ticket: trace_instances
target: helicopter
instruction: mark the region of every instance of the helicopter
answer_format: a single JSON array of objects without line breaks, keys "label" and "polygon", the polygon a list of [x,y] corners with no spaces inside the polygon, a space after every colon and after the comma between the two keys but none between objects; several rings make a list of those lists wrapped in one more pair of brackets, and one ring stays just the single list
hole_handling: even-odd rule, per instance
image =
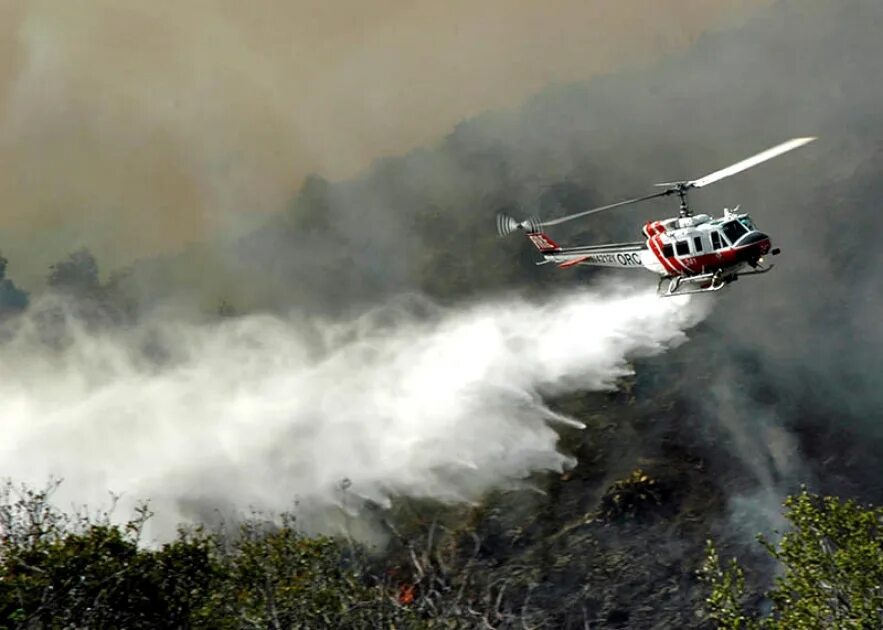
[{"label": "helicopter", "polygon": [[[719,291],[740,277],[766,273],[774,267],[763,259],[768,254],[776,257],[780,252],[780,248],[772,248],[770,237],[758,230],[748,214],[739,212],[739,206],[732,210],[725,208],[722,217],[714,218],[707,214],[693,214],[688,203],[688,191],[709,185],[812,142],[816,137],[800,137],[789,140],[729,166],[694,180],[659,183],[664,190],[544,221],[534,217],[519,221],[504,214],[497,214],[497,230],[500,237],[522,230],[544,258],[538,264],[554,263],[564,269],[581,265],[626,268],[643,268],[661,275],[656,291],[660,297]],[[647,222],[642,228],[645,241],[569,247],[561,247],[543,229],[597,213],[670,195],[678,195],[680,202],[678,217]]]}]

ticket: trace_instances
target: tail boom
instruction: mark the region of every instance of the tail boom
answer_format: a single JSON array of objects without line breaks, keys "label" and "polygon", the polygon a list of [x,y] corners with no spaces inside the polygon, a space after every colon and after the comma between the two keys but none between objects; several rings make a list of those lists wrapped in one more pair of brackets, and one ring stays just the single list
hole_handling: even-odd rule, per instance
[{"label": "tail boom", "polygon": [[629,243],[557,249],[558,250],[542,252],[545,262],[557,263],[562,269],[580,265],[587,265],[620,268],[640,268],[645,266],[643,254],[649,251],[643,242]]}]

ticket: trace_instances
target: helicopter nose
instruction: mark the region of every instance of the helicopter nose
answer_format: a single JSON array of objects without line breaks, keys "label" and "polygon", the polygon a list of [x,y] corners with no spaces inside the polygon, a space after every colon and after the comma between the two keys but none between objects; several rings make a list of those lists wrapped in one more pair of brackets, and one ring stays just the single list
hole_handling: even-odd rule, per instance
[{"label": "helicopter nose", "polygon": [[745,236],[739,245],[747,250],[754,252],[758,252],[761,256],[765,254],[771,249],[771,241],[769,236],[758,231],[755,231]]},{"label": "helicopter nose", "polygon": [[755,231],[744,236],[742,240],[738,243],[738,248],[741,253],[740,259],[755,267],[761,260],[771,249],[771,241],[769,236],[761,232]]},{"label": "helicopter nose", "polygon": [[769,236],[763,233],[757,232],[758,239],[757,241],[759,250],[761,255],[765,255],[770,251],[771,247],[771,240]]}]

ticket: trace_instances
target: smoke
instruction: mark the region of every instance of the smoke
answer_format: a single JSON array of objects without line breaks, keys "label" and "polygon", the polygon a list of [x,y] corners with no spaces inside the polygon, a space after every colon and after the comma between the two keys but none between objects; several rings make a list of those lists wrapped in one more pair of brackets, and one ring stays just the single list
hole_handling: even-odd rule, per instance
[{"label": "smoke", "polygon": [[706,417],[712,419],[724,444],[743,465],[743,482],[730,489],[729,504],[729,517],[736,533],[751,541],[758,531],[767,532],[784,529],[786,522],[781,512],[782,498],[800,485],[813,482],[812,473],[805,464],[797,438],[786,427],[784,414],[773,405],[758,403],[746,388],[746,383],[751,381],[727,367],[720,371],[716,381],[699,399]]},{"label": "smoke", "polygon": [[309,172],[333,179],[351,177],[375,160],[435,141],[460,121],[490,108],[508,107],[552,81],[579,80],[682,48],[704,31],[765,0],[661,0],[651,6],[637,0],[625,0],[612,5],[559,0],[541,5],[494,0],[480,4],[458,0],[444,3],[400,0],[266,3],[206,2],[170,3],[123,0],[63,3],[41,0],[3,0],[0,11],[0,248],[18,265],[22,282],[33,288],[48,263],[80,247],[87,246],[114,268],[142,256],[175,251],[186,245],[244,229],[269,213],[280,211]]},{"label": "smoke", "polygon": [[[704,317],[708,303],[681,298],[659,301],[651,290],[585,290],[549,296],[543,304],[508,297],[456,309],[445,309],[419,297],[404,297],[355,319],[331,324],[291,317],[252,316],[200,323],[163,317],[123,332],[90,332],[57,303],[38,304],[29,316],[8,327],[0,361],[0,396],[4,401],[3,474],[36,484],[51,476],[64,478],[59,501],[93,506],[107,504],[107,491],[124,494],[125,503],[148,498],[159,513],[159,529],[167,535],[181,519],[200,518],[210,508],[284,510],[298,501],[298,510],[306,519],[339,502],[341,482],[349,480],[351,493],[381,504],[398,494],[450,501],[474,500],[490,487],[524,478],[533,471],[560,470],[575,463],[557,449],[556,424],[579,425],[579,419],[562,416],[543,402],[543,396],[574,390],[613,390],[619,378],[632,373],[631,359],[657,354],[686,340],[684,331]],[[55,312],[55,335],[47,341],[45,316]]]},{"label": "smoke", "polygon": [[[141,268],[135,275],[147,294],[206,292],[245,307],[301,308],[318,312],[354,312],[408,289],[451,301],[510,286],[542,288],[572,281],[571,276],[533,265],[523,243],[502,243],[493,236],[493,214],[501,209],[549,217],[642,193],[653,182],[697,177],[792,136],[819,135],[812,146],[699,192],[690,198],[695,209],[712,213],[739,203],[784,252],[772,273],[739,283],[716,296],[719,309],[673,380],[704,430],[684,436],[685,418],[670,421],[692,447],[732,453],[737,462],[717,478],[729,496],[751,497],[754,482],[761,514],[798,480],[815,479],[827,490],[880,500],[881,326],[880,185],[882,50],[878,29],[883,5],[876,0],[779,0],[754,20],[729,31],[704,33],[689,49],[653,64],[580,83],[577,68],[597,58],[573,42],[614,42],[658,51],[651,31],[632,31],[629,19],[602,38],[587,36],[575,14],[544,9],[552,28],[518,56],[503,42],[490,57],[481,41],[426,37],[401,14],[357,41],[327,57],[306,60],[301,80],[290,80],[286,37],[269,37],[263,28],[233,37],[228,18],[219,14],[203,24],[203,12],[148,20],[161,34],[170,23],[183,25],[163,46],[180,75],[157,72],[162,55],[108,54],[102,20],[74,11],[76,28],[41,4],[16,33],[28,45],[3,59],[18,69],[14,85],[0,86],[7,99],[4,146],[14,152],[0,188],[13,192],[9,208],[82,208],[98,197],[109,215],[147,217],[130,231],[72,214],[73,236],[54,221],[3,230],[3,237],[21,252],[72,250],[83,232],[103,236],[129,253],[203,232],[181,218],[213,213],[216,202],[232,210],[259,202],[275,208],[303,173],[321,163],[323,172],[339,175],[361,169],[371,158],[422,142],[474,110],[511,103],[552,77],[561,81],[518,106],[463,121],[438,145],[379,162],[357,179],[332,184],[312,177],[287,211],[247,238],[203,255],[165,261],[178,275]],[[642,220],[672,215],[674,207],[660,202],[609,214],[552,234],[561,243],[633,239]],[[523,59],[551,46],[573,66],[558,76],[537,65],[532,81],[518,74],[524,64],[498,60]],[[655,4],[640,13],[666,30],[699,14]],[[397,54],[392,32],[424,41],[438,56]],[[499,15],[538,24],[546,22],[508,8]],[[396,133],[419,120],[434,120],[414,135]],[[319,333],[290,323],[304,345]],[[499,21],[492,11],[473,23],[479,31]],[[302,92],[315,100],[304,111],[291,105]],[[617,49],[592,71],[618,66]],[[571,37],[559,37],[554,24],[575,24]],[[216,477],[214,463],[201,469],[210,489]],[[112,96],[108,110],[95,108],[95,95]],[[517,41],[520,31],[510,23],[502,40]],[[752,502],[733,501],[737,521]],[[695,28],[677,38],[683,45],[705,28]],[[239,499],[238,481],[230,473],[231,498]],[[314,114],[326,111],[342,114],[321,121]],[[186,36],[197,25],[207,40]],[[12,257],[13,277],[25,254]],[[112,25],[129,25],[125,10]],[[379,485],[359,491],[381,497]],[[284,24],[275,14],[257,21]],[[181,365],[200,364],[195,353]],[[211,56],[232,50],[230,60]]]}]

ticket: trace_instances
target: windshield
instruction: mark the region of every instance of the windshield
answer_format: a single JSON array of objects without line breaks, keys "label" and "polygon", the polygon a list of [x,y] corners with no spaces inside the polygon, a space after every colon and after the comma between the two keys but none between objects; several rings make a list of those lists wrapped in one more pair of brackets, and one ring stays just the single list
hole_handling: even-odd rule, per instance
[{"label": "windshield", "polygon": [[734,221],[726,222],[722,227],[723,233],[731,244],[735,244],[739,238],[748,232],[748,229],[738,221]]},{"label": "windshield", "polygon": [[738,219],[740,223],[746,227],[750,231],[756,230],[756,228],[750,218],[746,216],[747,217],[742,217]]}]

